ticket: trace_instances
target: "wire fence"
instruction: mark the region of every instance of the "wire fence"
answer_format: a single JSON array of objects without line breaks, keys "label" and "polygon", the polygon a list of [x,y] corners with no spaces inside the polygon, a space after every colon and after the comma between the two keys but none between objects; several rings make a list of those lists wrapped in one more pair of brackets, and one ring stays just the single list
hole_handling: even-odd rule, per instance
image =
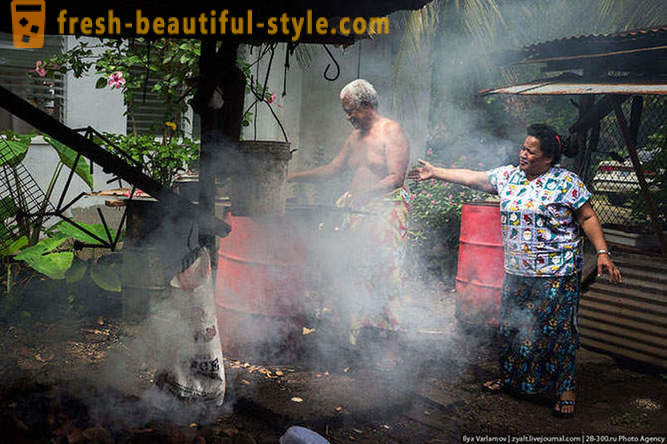
[{"label": "wire fence", "polygon": [[[593,205],[603,226],[612,227],[620,227],[632,231],[646,231],[650,226],[645,197],[642,193],[637,177],[619,126],[613,111],[601,121],[598,144],[590,150],[586,162],[589,166],[582,174],[582,178],[593,194]],[[664,225],[665,223],[665,198],[667,181],[665,175],[667,170],[665,147],[667,139],[667,110],[664,96],[645,96],[635,144],[649,189],[650,194]],[[621,106],[630,126],[632,100],[626,100]],[[589,135],[589,144],[596,135]]]},{"label": "wire fence", "polygon": [[48,217],[43,214],[53,211],[53,207],[45,198],[44,193],[21,162],[22,154],[18,152],[4,139],[0,138],[0,249],[4,249],[23,235],[29,235],[35,226],[42,224]]}]

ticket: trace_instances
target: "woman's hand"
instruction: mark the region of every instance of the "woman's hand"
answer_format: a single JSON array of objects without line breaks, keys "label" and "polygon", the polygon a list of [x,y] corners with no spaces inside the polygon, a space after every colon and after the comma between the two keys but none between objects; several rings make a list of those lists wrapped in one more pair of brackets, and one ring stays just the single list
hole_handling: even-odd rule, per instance
[{"label": "woman's hand", "polygon": [[421,167],[416,168],[408,172],[408,178],[413,180],[420,181],[429,179],[434,177],[434,173],[435,167],[428,162],[418,158],[418,161],[421,165]]},{"label": "woman's hand", "polygon": [[622,279],[620,271],[613,263],[607,254],[599,254],[597,260],[597,276],[600,277],[602,276],[604,269],[606,269],[608,273],[609,277],[609,281],[613,283],[620,283]]}]

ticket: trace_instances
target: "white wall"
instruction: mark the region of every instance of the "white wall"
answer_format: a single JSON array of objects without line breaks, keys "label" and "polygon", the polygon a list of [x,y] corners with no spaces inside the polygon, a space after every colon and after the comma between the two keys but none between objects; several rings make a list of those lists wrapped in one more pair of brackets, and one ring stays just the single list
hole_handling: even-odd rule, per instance
[{"label": "white wall", "polygon": [[[284,127],[293,149],[297,150],[289,164],[289,171],[297,171],[329,162],[335,155],[353,128],[346,120],[339,101],[339,91],[347,83],[357,78],[359,50],[361,44],[360,76],[368,80],[374,85],[380,96],[379,113],[401,123],[410,143],[412,161],[423,154],[427,133],[428,100],[430,89],[430,67],[421,60],[414,62],[413,83],[399,82],[395,89],[393,85],[394,62],[399,34],[376,36],[374,40],[365,40],[345,49],[329,47],[341,67],[340,77],[335,81],[331,82],[322,77],[327,65],[331,63],[330,75],[335,73],[335,67],[321,45],[307,45],[313,57],[311,67],[302,69],[294,56],[290,58],[290,68],[287,74],[286,96],[282,97],[286,44],[279,44],[276,49],[268,85],[276,97],[273,108]],[[123,99],[120,90],[95,89],[96,75],[76,79],[70,73],[66,79],[65,124],[72,128],[91,126],[102,132],[106,131],[124,134],[126,129]],[[290,186],[289,194],[294,202],[331,204],[336,194],[344,190],[348,177],[342,177],[323,186],[300,184]],[[32,146],[25,163],[42,189],[46,189],[57,162],[57,155],[48,145],[37,142]],[[282,132],[264,103],[258,103],[255,122],[242,130],[243,140],[253,140],[255,136],[259,140],[283,140]],[[113,187],[105,182],[111,177],[101,172],[101,167],[95,166],[95,190]],[[88,188],[75,176],[67,198],[71,198]],[[84,208],[103,203],[102,199],[84,198],[75,206]],[[259,67],[259,77],[263,82],[268,61],[267,56]],[[252,62],[257,58],[256,47],[251,55],[245,47],[247,60]],[[244,109],[249,106],[253,98],[247,96]],[[54,195],[58,194],[64,183],[65,175]],[[75,43],[74,37],[68,37],[68,46]],[[406,96],[412,103],[404,103]]]},{"label": "white wall", "polygon": [[[314,157],[317,151],[323,151],[325,163],[331,160],[340,149],[353,128],[345,118],[339,98],[339,92],[349,82],[356,79],[358,67],[360,76],[373,84],[379,95],[379,111],[381,115],[398,121],[407,135],[411,149],[411,162],[424,154],[427,136],[430,87],[430,71],[428,63],[413,54],[403,63],[413,63],[410,69],[412,83],[400,82],[394,87],[394,67],[396,47],[400,34],[383,36],[376,36],[374,40],[365,40],[345,49],[329,47],[341,69],[339,78],[332,82],[322,77],[327,65],[331,64],[328,75],[335,75],[335,66],[321,45],[310,45],[315,56],[311,67],[302,74],[301,95],[299,150],[288,166],[291,171],[298,171],[323,164]],[[343,177],[320,186],[304,184],[291,185],[290,194],[295,200],[304,203],[332,204],[336,195],[343,192],[349,178]],[[361,62],[359,65],[359,48],[361,44]]]},{"label": "white wall", "polygon": [[[96,75],[87,75],[77,79],[70,73],[66,76],[64,124],[71,128],[80,128],[90,126],[101,132],[125,133],[125,124],[123,96],[120,90],[113,90],[109,88],[95,89]],[[35,138],[23,163],[41,189],[46,191],[59,160],[56,151],[40,136]],[[106,210],[103,198],[84,197],[73,206],[77,217],[85,222],[98,222],[96,207],[101,206],[112,219],[117,211]],[[64,205],[82,192],[90,192],[89,186],[75,174],[64,201]],[[110,188],[117,185],[105,183],[113,176],[103,173],[101,166],[95,165],[93,171],[94,186],[96,191]],[[56,206],[67,179],[69,170],[64,167],[51,198],[52,203]],[[76,42],[75,37],[67,37],[66,48],[72,47]],[[89,162],[86,158],[82,157],[80,161]],[[87,39],[93,44],[97,39]]]}]

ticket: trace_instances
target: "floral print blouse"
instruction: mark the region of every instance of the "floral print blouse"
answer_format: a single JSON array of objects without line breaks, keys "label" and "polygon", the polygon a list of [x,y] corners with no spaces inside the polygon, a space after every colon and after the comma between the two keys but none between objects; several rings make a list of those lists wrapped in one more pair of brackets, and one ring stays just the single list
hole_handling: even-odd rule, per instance
[{"label": "floral print blouse", "polygon": [[580,208],[590,197],[590,193],[577,175],[560,167],[552,167],[545,173],[532,181],[528,181],[524,172],[515,166],[507,165],[489,171],[488,176],[500,199],[500,212],[505,254],[504,266],[506,273],[522,276],[568,276],[580,271],[583,266],[583,239],[574,211]]}]

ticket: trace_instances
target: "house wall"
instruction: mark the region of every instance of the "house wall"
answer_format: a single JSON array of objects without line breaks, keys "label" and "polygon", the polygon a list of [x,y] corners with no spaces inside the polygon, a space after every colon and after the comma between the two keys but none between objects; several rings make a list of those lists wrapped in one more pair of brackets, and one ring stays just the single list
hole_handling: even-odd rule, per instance
[{"label": "house wall", "polygon": [[[374,85],[380,96],[379,113],[401,123],[411,145],[411,161],[423,155],[427,132],[428,99],[430,88],[429,69],[422,69],[411,84],[399,81],[394,88],[394,63],[400,35],[396,34],[363,41],[345,49],[329,47],[341,68],[339,79],[332,82],[322,77],[327,65],[331,64],[329,75],[335,74],[335,67],[321,45],[307,45],[312,56],[312,61],[309,67],[301,67],[294,56],[290,57],[290,66],[284,87],[284,69],[286,44],[277,44],[268,84],[269,90],[277,96],[271,106],[285,129],[292,148],[296,150],[289,164],[289,171],[298,171],[327,163],[335,156],[353,128],[346,120],[339,101],[339,92],[344,85],[357,78],[357,71]],[[95,88],[96,76],[86,76],[77,79],[70,73],[66,79],[65,124],[72,128],[91,126],[100,131],[125,133],[126,129],[122,94],[117,90]],[[345,190],[349,177],[344,175],[323,185],[295,184],[289,186],[290,201],[297,203],[332,204],[336,196]],[[53,149],[37,137],[26,159],[26,166],[42,189],[46,189],[57,162],[57,156]],[[283,140],[283,134],[264,102],[250,110],[256,113],[250,126],[244,128],[242,134],[243,140]],[[83,198],[73,207],[83,218],[96,220],[96,208],[104,203],[102,198]],[[103,173],[100,167],[94,167],[95,190],[113,187],[105,183],[111,177]],[[67,198],[72,198],[87,189],[86,185],[75,175]],[[259,73],[254,66],[251,72],[263,81],[269,61],[267,56],[259,66]],[[244,47],[246,60],[252,62],[257,56],[257,49]],[[65,180],[64,174],[53,195],[58,197]],[[255,98],[248,95],[245,102],[246,109]],[[74,45],[75,37],[68,37],[67,46]],[[359,66],[359,46],[361,46],[361,61]],[[410,97],[410,104],[405,101],[405,97]]]},{"label": "house wall", "polygon": [[[309,69],[303,72],[301,86],[300,130],[298,150],[289,165],[290,171],[297,171],[314,167],[327,163],[336,155],[353,128],[346,119],[339,100],[340,90],[348,83],[356,79],[358,67],[360,76],[373,84],[379,96],[379,114],[400,122],[408,139],[411,149],[411,163],[418,157],[423,155],[427,134],[430,81],[427,68],[417,75],[412,85],[398,81],[394,87],[394,64],[399,35],[378,36],[373,40],[364,40],[346,49],[330,48],[340,67],[340,77],[334,81],[325,80],[323,74],[330,63],[329,76],[335,75],[335,66],[328,55],[321,46],[311,45],[315,56]],[[290,184],[290,195],[294,201],[301,203],[314,203],[330,205],[335,201],[335,197],[343,192],[350,178],[348,174],[319,185],[303,184]],[[359,65],[359,46],[361,46],[361,62]],[[406,96],[412,98],[409,103],[404,100]]]},{"label": "house wall", "polygon": [[[71,72],[67,74],[65,89],[65,109],[64,124],[71,128],[80,128],[90,126],[101,132],[125,133],[125,122],[123,97],[119,90],[112,90],[108,88],[95,89],[96,76],[89,74],[76,79]],[[39,136],[34,138],[24,162],[27,169],[42,190],[46,190],[53,175],[58,161],[57,152]],[[88,223],[100,223],[96,208],[102,208],[105,214],[112,222],[120,221],[120,211],[105,207],[103,198],[83,197],[72,208],[72,213],[78,220]],[[66,203],[83,192],[91,191],[83,180],[74,175],[64,201]],[[112,176],[103,172],[101,167],[95,165],[93,171],[94,186],[96,191],[114,186],[105,184]],[[57,204],[67,179],[68,170],[64,169],[61,173],[51,198],[53,205]],[[66,40],[66,48],[73,46],[77,40],[69,35]],[[88,39],[92,46],[98,39]],[[84,157],[80,160],[89,162]]]}]

